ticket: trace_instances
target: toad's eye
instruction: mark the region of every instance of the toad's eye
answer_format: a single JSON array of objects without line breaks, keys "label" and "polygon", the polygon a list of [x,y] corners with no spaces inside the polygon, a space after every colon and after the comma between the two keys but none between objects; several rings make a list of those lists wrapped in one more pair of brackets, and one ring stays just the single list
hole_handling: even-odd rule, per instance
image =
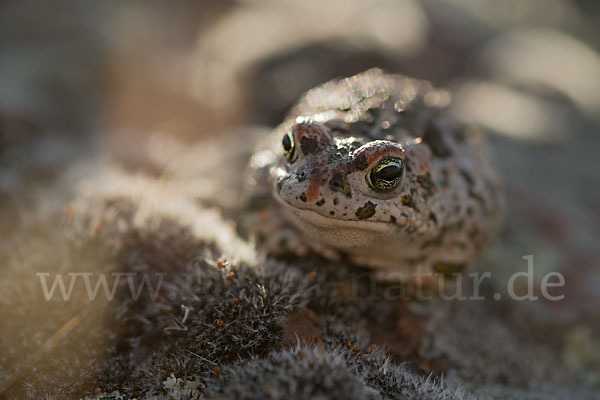
[{"label": "toad's eye", "polygon": [[397,157],[386,157],[379,162],[376,166],[371,169],[367,176],[367,182],[376,192],[388,192],[398,187],[402,180],[404,173],[404,168],[402,159]]},{"label": "toad's eye", "polygon": [[288,133],[285,133],[282,140],[283,153],[284,155],[290,163],[292,163],[297,159],[297,155],[295,143],[293,137],[293,136]]}]

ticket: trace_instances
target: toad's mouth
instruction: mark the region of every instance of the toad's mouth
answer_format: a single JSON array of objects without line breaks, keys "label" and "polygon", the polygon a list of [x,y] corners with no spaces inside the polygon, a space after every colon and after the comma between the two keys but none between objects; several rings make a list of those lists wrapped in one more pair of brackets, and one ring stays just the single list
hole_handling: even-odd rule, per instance
[{"label": "toad's mouth", "polygon": [[396,232],[402,229],[402,225],[390,222],[380,221],[349,220],[326,216],[318,213],[310,209],[303,209],[299,208],[277,195],[274,196],[286,211],[289,216],[299,221],[313,225],[328,230],[342,230],[347,229],[367,231],[389,234]]}]

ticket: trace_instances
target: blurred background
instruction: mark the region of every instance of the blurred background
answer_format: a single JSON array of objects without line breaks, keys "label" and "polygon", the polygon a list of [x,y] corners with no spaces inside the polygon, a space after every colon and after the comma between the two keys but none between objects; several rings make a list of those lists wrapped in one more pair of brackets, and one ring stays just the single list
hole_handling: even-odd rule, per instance
[{"label": "blurred background", "polygon": [[[62,204],[78,181],[94,173],[100,164],[111,164],[131,173],[170,179],[173,170],[165,169],[165,159],[178,158],[186,148],[199,148],[233,132],[242,143],[249,127],[277,125],[302,92],[329,79],[351,75],[373,67],[428,80],[449,88],[454,95],[451,111],[460,119],[480,126],[489,133],[492,150],[507,185],[508,218],[502,239],[489,256],[500,280],[525,267],[524,255],[535,254],[537,275],[559,270],[566,277],[565,302],[527,304],[542,319],[574,327],[573,367],[586,371],[600,360],[599,328],[600,280],[600,162],[600,2],[593,0],[336,0],[318,1],[286,0],[77,1],[57,0],[49,2],[24,0],[0,2],[0,235],[7,238],[31,216],[28,210]],[[198,158],[196,169],[212,161]],[[221,146],[224,155],[237,150]]]},{"label": "blurred background", "polygon": [[147,136],[160,130],[183,140],[196,140],[242,124],[276,124],[302,92],[331,78],[353,74],[375,66],[457,88],[460,114],[500,133],[525,140],[556,143],[573,134],[596,128],[600,103],[599,4],[592,0],[481,0],[324,1],[316,3],[301,1],[148,1],[57,1],[46,4],[30,1],[4,1],[0,7],[0,41],[2,149],[9,149],[18,143],[51,131],[78,136],[101,131],[118,141],[128,141],[123,136]]}]

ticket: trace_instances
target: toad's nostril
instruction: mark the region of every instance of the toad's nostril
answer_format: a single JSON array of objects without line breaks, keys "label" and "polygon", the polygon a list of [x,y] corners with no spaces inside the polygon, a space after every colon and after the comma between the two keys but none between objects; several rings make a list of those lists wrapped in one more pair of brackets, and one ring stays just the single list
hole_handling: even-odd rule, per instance
[{"label": "toad's nostril", "polygon": [[297,173],[298,181],[302,182],[303,181],[307,178],[307,168],[303,168]]}]

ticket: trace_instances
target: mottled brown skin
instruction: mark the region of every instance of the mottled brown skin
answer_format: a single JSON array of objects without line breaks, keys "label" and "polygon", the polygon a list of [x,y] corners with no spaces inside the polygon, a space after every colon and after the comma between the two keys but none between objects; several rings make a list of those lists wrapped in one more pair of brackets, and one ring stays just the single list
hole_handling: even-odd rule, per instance
[{"label": "mottled brown skin", "polygon": [[[353,77],[327,83],[308,92],[292,110],[285,122],[277,128],[251,164],[253,192],[266,194],[274,200],[269,207],[269,217],[282,220],[280,226],[297,233],[298,242],[329,257],[345,253],[355,263],[378,269],[380,277],[394,275],[401,280],[412,280],[416,271],[449,274],[460,270],[476,256],[497,230],[501,214],[498,179],[486,153],[479,132],[451,120],[445,113],[450,94],[433,88],[429,83],[395,75],[388,75],[379,70],[370,70]],[[257,159],[269,159],[268,163],[258,163]]]}]

